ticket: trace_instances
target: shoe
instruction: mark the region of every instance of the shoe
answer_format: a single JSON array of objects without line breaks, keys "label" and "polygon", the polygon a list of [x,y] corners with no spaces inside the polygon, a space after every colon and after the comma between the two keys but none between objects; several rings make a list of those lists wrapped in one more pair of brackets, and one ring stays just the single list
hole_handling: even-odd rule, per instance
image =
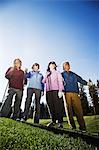
[{"label": "shoe", "polygon": [[76,130],[76,127],[70,127],[71,130]]},{"label": "shoe", "polygon": [[27,121],[23,118],[22,117],[20,121],[22,122],[24,122]]},{"label": "shoe", "polygon": [[21,122],[25,122],[27,119],[26,115],[25,117],[24,115],[20,120]]},{"label": "shoe", "polygon": [[16,121],[20,121],[20,118],[17,118]]},{"label": "shoe", "polygon": [[10,119],[14,120],[18,119],[12,114],[11,113]]},{"label": "shoe", "polygon": [[59,123],[58,126],[58,128],[63,128],[63,127],[62,123]]},{"label": "shoe", "polygon": [[82,133],[86,133],[88,131],[85,130],[81,130]]},{"label": "shoe", "polygon": [[51,123],[47,124],[47,127],[52,127],[56,124],[53,122],[49,122]]},{"label": "shoe", "polygon": [[82,133],[86,133],[87,132],[86,129],[79,129]]},{"label": "shoe", "polygon": [[11,118],[9,119],[16,120],[16,118],[12,116],[13,117],[9,117]]},{"label": "shoe", "polygon": [[84,133],[85,131],[86,133],[86,127],[79,127],[79,130]]},{"label": "shoe", "polygon": [[76,125],[71,125],[70,123],[70,129],[72,130],[76,130]]}]

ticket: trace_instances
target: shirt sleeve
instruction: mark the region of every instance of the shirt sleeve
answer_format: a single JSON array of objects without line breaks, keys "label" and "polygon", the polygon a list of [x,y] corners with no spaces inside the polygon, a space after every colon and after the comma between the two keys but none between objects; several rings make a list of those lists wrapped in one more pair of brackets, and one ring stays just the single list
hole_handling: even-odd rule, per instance
[{"label": "shirt sleeve", "polygon": [[63,81],[63,85],[66,86],[66,82],[64,77],[64,73],[61,73]]},{"label": "shirt sleeve", "polygon": [[62,76],[60,72],[58,72],[58,78],[59,90],[60,91],[62,92],[64,88],[63,87],[63,80]]},{"label": "shirt sleeve", "polygon": [[31,78],[31,72],[27,72],[29,73],[25,73],[25,78]]},{"label": "shirt sleeve", "polygon": [[40,80],[42,80],[41,85],[42,83],[42,89],[44,92],[44,82],[43,81],[44,77],[42,75],[42,79]]},{"label": "shirt sleeve", "polygon": [[42,82],[43,84],[46,83],[46,79],[48,78],[44,77],[43,76]]},{"label": "shirt sleeve", "polygon": [[87,81],[83,80],[80,76],[76,75],[77,79],[78,82],[84,85],[87,85]]},{"label": "shirt sleeve", "polygon": [[26,74],[24,74],[24,85],[27,85],[28,79],[27,81]]},{"label": "shirt sleeve", "polygon": [[12,77],[12,73],[14,72],[10,71],[11,67],[6,71],[5,76],[8,80],[9,79]]}]

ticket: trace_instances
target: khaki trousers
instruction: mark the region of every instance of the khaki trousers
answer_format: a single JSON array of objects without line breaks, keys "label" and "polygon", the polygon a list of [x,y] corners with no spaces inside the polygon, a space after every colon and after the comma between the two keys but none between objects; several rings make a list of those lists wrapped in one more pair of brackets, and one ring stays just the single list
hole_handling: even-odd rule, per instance
[{"label": "khaki trousers", "polygon": [[83,112],[81,104],[80,98],[77,93],[68,92],[66,93],[65,94],[66,100],[68,112],[70,124],[71,124],[72,128],[76,128],[76,127],[73,117],[73,109],[75,113],[75,114],[77,118],[77,120],[79,124],[79,129],[84,130],[86,129],[85,122],[83,116]]}]

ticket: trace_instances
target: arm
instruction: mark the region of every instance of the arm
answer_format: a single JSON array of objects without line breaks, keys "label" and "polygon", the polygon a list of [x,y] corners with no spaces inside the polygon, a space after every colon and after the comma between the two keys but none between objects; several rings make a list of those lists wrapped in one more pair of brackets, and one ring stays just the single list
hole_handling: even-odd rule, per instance
[{"label": "arm", "polygon": [[24,85],[27,85],[28,80],[27,79],[24,73]]},{"label": "arm", "polygon": [[80,76],[76,75],[77,79],[78,82],[84,85],[87,85],[87,81],[83,80]]},{"label": "arm", "polygon": [[64,73],[61,73],[63,81],[63,86],[66,86],[66,82],[64,77]]},{"label": "arm", "polygon": [[46,81],[48,77],[50,74],[50,72],[46,72],[46,74],[45,78],[43,78],[42,82],[45,83],[46,83]]},{"label": "arm", "polygon": [[58,72],[58,81],[59,87],[59,91],[62,92],[64,88],[63,87],[63,80],[62,76],[60,72]]},{"label": "arm", "polygon": [[42,82],[41,81],[42,86],[42,90],[44,93],[44,85],[43,80],[44,78],[43,75],[41,80]]},{"label": "arm", "polygon": [[46,77],[42,79],[42,82],[43,84],[46,83]]},{"label": "arm", "polygon": [[13,67],[10,67],[5,74],[5,76],[8,80],[9,79],[12,77],[14,69]]},{"label": "arm", "polygon": [[31,72],[26,72],[25,74],[25,78],[31,78]]}]

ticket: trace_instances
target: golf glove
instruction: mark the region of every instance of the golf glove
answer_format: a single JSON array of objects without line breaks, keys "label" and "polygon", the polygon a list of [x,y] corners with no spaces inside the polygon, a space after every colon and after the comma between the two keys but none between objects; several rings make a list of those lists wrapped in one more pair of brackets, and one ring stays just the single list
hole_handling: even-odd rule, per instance
[{"label": "golf glove", "polygon": [[44,96],[44,92],[42,90],[41,92],[41,96]]},{"label": "golf glove", "polygon": [[63,94],[63,93],[59,91],[58,93],[58,97],[61,98],[62,98]]}]

